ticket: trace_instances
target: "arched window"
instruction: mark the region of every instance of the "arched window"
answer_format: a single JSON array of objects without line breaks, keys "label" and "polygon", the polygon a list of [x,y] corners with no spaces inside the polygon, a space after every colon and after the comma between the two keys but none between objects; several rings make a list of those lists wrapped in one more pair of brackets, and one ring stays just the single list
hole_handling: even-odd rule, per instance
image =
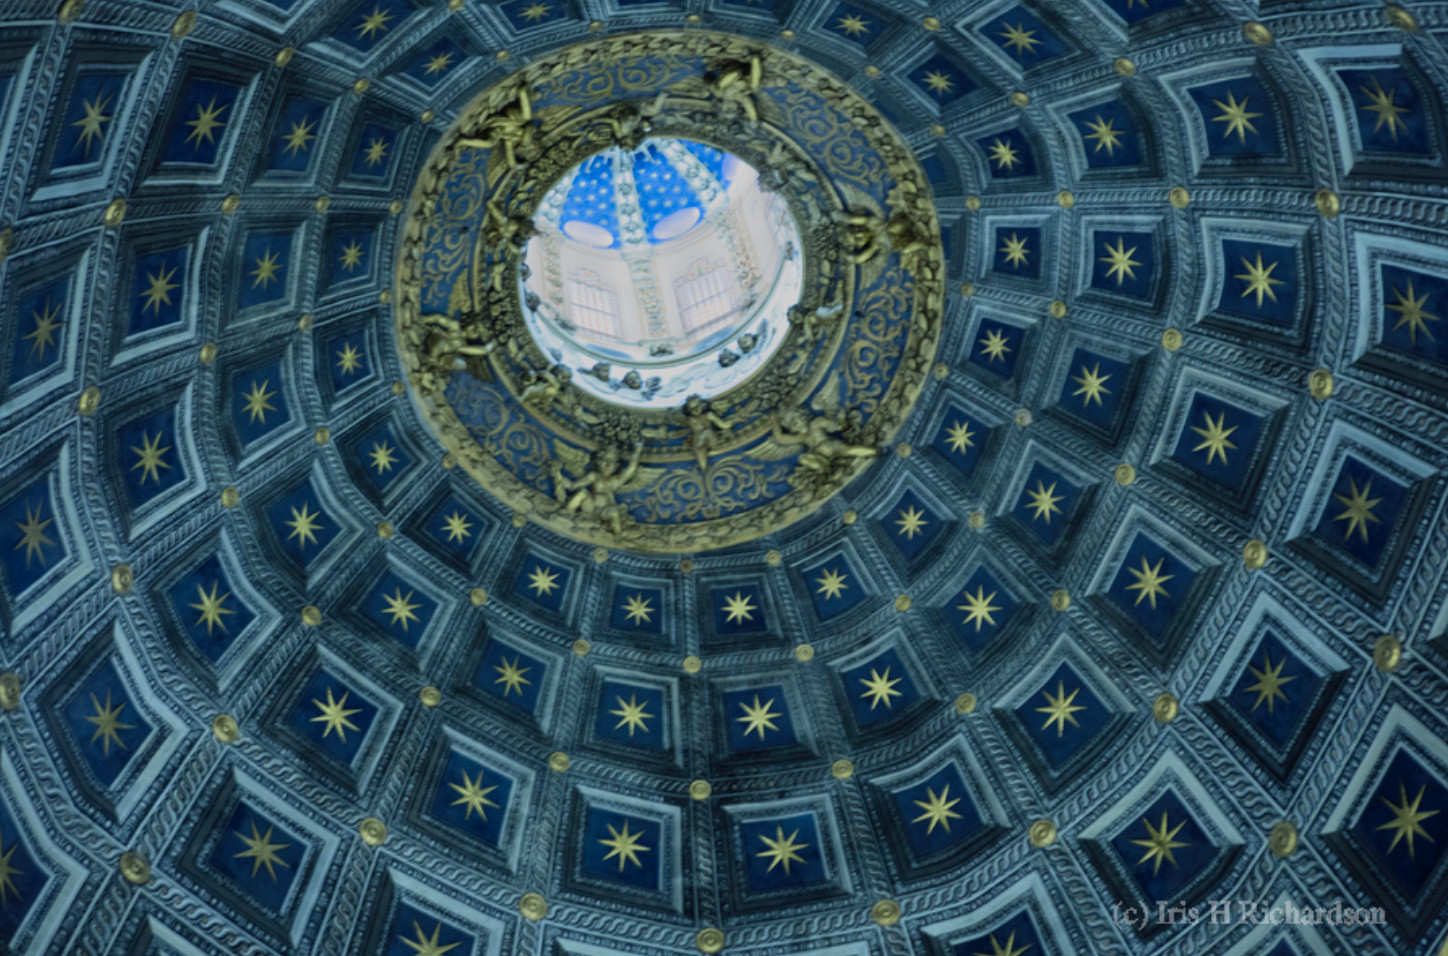
[{"label": "arched window", "polygon": [[733,284],[725,270],[717,263],[704,259],[699,259],[689,265],[684,274],[675,281],[675,293],[685,334],[694,335],[720,323],[735,312],[736,305]]},{"label": "arched window", "polygon": [[581,328],[608,338],[620,338],[621,324],[618,296],[612,287],[607,285],[595,272],[580,268],[567,279],[566,289],[569,306],[568,316]]}]

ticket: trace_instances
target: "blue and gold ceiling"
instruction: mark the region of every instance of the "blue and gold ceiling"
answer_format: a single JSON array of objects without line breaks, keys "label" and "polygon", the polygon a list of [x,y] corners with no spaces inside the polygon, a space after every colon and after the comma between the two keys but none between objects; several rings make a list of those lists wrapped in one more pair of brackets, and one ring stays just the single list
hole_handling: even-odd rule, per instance
[{"label": "blue and gold ceiling", "polygon": [[[896,0],[10,0],[0,17],[0,950],[28,953],[751,954],[1439,954],[1448,935],[1448,560],[1442,471],[1448,463],[1447,14],[1438,4],[1097,0],[1022,4]],[[426,427],[397,351],[394,282],[415,188],[440,175],[427,158],[475,97],[530,64],[587,39],[696,27],[746,37],[832,73],[894,125],[929,184],[944,246],[946,295],[935,357],[890,444],[807,518],[720,551],[645,554],[558,535],[484,491]],[[1163,918],[1158,903],[1198,908],[1198,919]]]}]

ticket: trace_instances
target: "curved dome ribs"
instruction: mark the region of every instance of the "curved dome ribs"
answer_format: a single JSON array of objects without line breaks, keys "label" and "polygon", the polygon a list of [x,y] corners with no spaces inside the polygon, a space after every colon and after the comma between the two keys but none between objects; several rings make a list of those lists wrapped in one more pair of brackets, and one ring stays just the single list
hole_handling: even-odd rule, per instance
[{"label": "curved dome ribs", "polygon": [[[1172,0],[1075,0],[1017,5],[893,0],[200,0],[8,0],[0,25],[0,950],[30,953],[749,954],[1438,953],[1448,933],[1448,564],[1442,472],[1448,462],[1447,13],[1439,6],[1301,2],[1248,5]],[[938,361],[892,450],[810,517],[744,546],[689,556],[613,552],[561,537],[500,506],[443,452],[402,382],[391,310],[404,210],[435,142],[474,96],[527,62],[598,34],[686,24],[759,38],[831,69],[897,126],[934,184],[950,285]],[[713,150],[675,144],[645,157],[699,198],[728,178]],[[1233,899],[1232,923],[1156,920],[1156,903],[1209,907]],[[1252,922],[1251,915],[1340,904],[1355,920]],[[587,168],[543,214],[564,222],[591,183]]]}]

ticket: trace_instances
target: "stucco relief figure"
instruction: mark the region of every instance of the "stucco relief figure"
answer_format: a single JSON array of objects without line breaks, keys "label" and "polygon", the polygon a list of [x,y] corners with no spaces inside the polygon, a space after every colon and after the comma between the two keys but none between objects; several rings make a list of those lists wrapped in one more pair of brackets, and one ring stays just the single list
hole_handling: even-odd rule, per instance
[{"label": "stucco relief figure", "polygon": [[607,116],[614,143],[624,149],[630,151],[638,149],[653,129],[653,121],[662,110],[667,93],[660,93],[655,99],[646,103],[628,102],[620,104],[612,109]]},{"label": "stucco relief figure", "polygon": [[[683,429],[687,432],[686,445],[694,454],[701,475],[707,473],[708,461],[714,449],[732,428],[732,424],[716,413],[704,399],[696,395],[688,398],[683,407]],[[662,440],[669,438],[674,426],[665,425],[645,431],[646,435]]]},{"label": "stucco relief figure", "polygon": [[471,148],[486,150],[501,147],[508,168],[517,168],[520,164],[519,159],[531,160],[535,158],[536,146],[532,124],[533,117],[530,93],[525,88],[519,94],[517,102],[495,113],[482,123],[480,136],[459,138],[454,145],[455,149]]},{"label": "stucco relief figure", "polygon": [[519,395],[520,401],[526,405],[532,405],[542,412],[550,410],[571,382],[572,370],[562,365],[554,365],[546,369],[531,369],[523,376],[524,386]]},{"label": "stucco relief figure", "polygon": [[530,217],[506,214],[499,199],[489,199],[486,205],[487,216],[484,231],[485,244],[495,250],[507,247],[520,254],[530,239],[539,233]]},{"label": "stucco relief figure", "polygon": [[785,185],[792,179],[796,180],[799,187],[808,187],[818,183],[818,177],[804,160],[794,151],[790,149],[783,139],[775,141],[763,161],[766,174],[760,177],[761,188],[769,192],[774,192]]},{"label": "stucco relief figure", "polygon": [[705,91],[717,101],[725,113],[742,113],[751,124],[758,124],[760,117],[757,95],[762,87],[763,75],[763,64],[760,56],[752,56],[747,60],[722,62],[696,82],[701,84]]},{"label": "stucco relief figure", "polygon": [[795,406],[772,412],[769,417],[771,437],[757,449],[755,456],[763,460],[779,460],[793,454],[797,446],[805,445],[805,451],[800,454],[796,471],[790,477],[791,486],[812,490],[826,486],[840,475],[854,461],[878,457],[878,447],[853,440],[849,436],[858,429],[857,415],[839,406],[839,382],[837,373],[828,378],[808,408]]},{"label": "stucco relief figure", "polygon": [[885,220],[877,213],[866,211],[841,211],[834,214],[834,221],[843,227],[844,244],[848,261],[857,266],[866,264],[886,251]]},{"label": "stucco relief figure", "polygon": [[456,357],[485,357],[492,354],[498,346],[497,340],[479,341],[479,327],[472,316],[455,317],[432,314],[421,317],[430,326],[424,343],[428,362],[436,366],[445,367]]},{"label": "stucco relief figure", "polygon": [[857,266],[883,266],[883,258],[893,250],[899,254],[902,268],[916,274],[933,246],[933,239],[924,223],[908,211],[898,211],[887,219],[875,212],[851,211],[835,213],[835,221],[842,226],[847,260]]},{"label": "stucco relief figure", "polygon": [[809,486],[828,481],[836,476],[839,469],[853,460],[878,457],[879,451],[875,446],[851,443],[841,436],[851,425],[846,414],[836,412],[811,416],[804,408],[793,407],[770,415],[772,441],[781,446],[807,446],[799,459],[799,469],[791,478],[791,484]]},{"label": "stucco relief figure", "polygon": [[[554,483],[554,496],[566,512],[588,516],[606,524],[614,535],[621,535],[627,516],[627,509],[616,501],[615,495],[642,489],[656,476],[641,472],[639,464],[643,449],[642,443],[637,443],[625,464],[618,449],[608,445],[590,455],[568,446],[559,445],[554,449],[558,455],[550,464],[550,473]],[[571,479],[564,476],[565,468],[578,476]]]},{"label": "stucco relief figure", "polygon": [[812,345],[843,315],[845,308],[843,303],[837,303],[821,306],[812,310],[803,305],[796,305],[790,308],[787,314],[790,325],[803,331],[806,343]]}]

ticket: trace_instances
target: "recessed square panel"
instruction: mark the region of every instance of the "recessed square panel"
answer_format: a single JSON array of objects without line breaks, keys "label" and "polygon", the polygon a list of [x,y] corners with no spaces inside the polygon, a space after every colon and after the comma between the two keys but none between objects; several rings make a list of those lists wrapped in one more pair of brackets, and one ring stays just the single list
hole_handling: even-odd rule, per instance
[{"label": "recessed square panel", "polygon": [[1015,61],[1023,67],[1033,66],[1067,51],[1066,46],[1049,31],[1024,6],[1017,6],[1000,16],[986,22],[980,28],[981,34],[1000,47]]},{"label": "recessed square panel", "polygon": [[169,593],[184,633],[194,644],[201,654],[213,663],[218,662],[235,639],[256,618],[253,612],[234,592],[229,578],[218,557],[212,556],[173,585]]},{"label": "recessed square panel", "polygon": [[1153,276],[1156,262],[1153,234],[1149,233],[1098,229],[1094,232],[1092,288],[1140,298],[1148,297],[1151,293]]},{"label": "recessed square panel", "polygon": [[284,300],[287,296],[293,236],[289,233],[249,234],[243,245],[238,308],[244,309]]},{"label": "recessed square panel", "polygon": [[1146,809],[1142,816],[1131,822],[1112,839],[1110,844],[1133,876],[1145,898],[1152,901],[1174,900],[1179,898],[1178,893],[1199,873],[1211,865],[1218,851],[1175,793],[1167,791]]},{"label": "recessed square panel", "polygon": [[908,79],[914,83],[936,103],[942,106],[956,101],[975,88],[974,82],[955,64],[941,55],[937,54],[923,64],[908,73]]},{"label": "recessed square panel", "polygon": [[345,682],[325,670],[320,670],[303,689],[286,720],[287,726],[301,736],[310,740],[321,750],[345,764],[350,764],[356,756],[378,713],[377,705]]},{"label": "recessed square panel", "polygon": [[1058,399],[1058,407],[1069,414],[1102,428],[1110,427],[1129,384],[1130,368],[1126,363],[1079,347],[1072,355],[1068,374]]},{"label": "recessed square panel", "polygon": [[1099,698],[1069,664],[1062,663],[1035,693],[1014,711],[1029,736],[1041,749],[1052,766],[1059,767],[1093,739],[1109,721],[1111,714]]},{"label": "recessed square panel", "polygon": [[474,686],[484,693],[531,714],[535,713],[547,668],[545,663],[516,649],[497,639],[489,639],[474,678]]},{"label": "recessed square panel", "polygon": [[976,140],[977,144],[986,156],[992,179],[1006,179],[1028,177],[1036,174],[1037,169],[1029,142],[1019,129],[1011,129]]},{"label": "recessed square panel", "polygon": [[745,878],[750,891],[759,892],[823,882],[827,876],[825,868],[818,825],[813,813],[805,813],[780,818],[740,823],[740,828],[745,857]]},{"label": "recessed square panel", "polygon": [[1271,100],[1259,82],[1250,76],[1190,88],[1189,93],[1200,112],[1206,130],[1208,153],[1213,156],[1260,156],[1274,154],[1280,151],[1278,128]]},{"label": "recessed square panel", "polygon": [[953,594],[942,611],[952,631],[963,640],[972,651],[979,652],[989,643],[992,637],[1008,623],[1017,604],[1007,589],[997,579],[986,566],[982,565],[967,580],[962,590]]},{"label": "recessed square panel", "polygon": [[1424,100],[1404,69],[1396,67],[1378,69],[1346,69],[1338,71],[1338,76],[1346,87],[1357,118],[1359,133],[1364,150],[1377,152],[1427,154],[1433,150]]},{"label": "recessed square panel", "polygon": [[241,118],[236,115],[236,105],[241,95],[241,88],[233,83],[197,77],[191,80],[184,89],[171,117],[169,129],[166,134],[164,158],[166,162],[210,165],[216,162],[225,132]]},{"label": "recessed square panel", "polygon": [[1171,457],[1199,474],[1232,488],[1240,486],[1247,474],[1257,442],[1263,431],[1264,419],[1233,404],[1197,391],[1193,396],[1189,411]]},{"label": "recessed square panel", "polygon": [[1390,876],[1397,888],[1411,899],[1418,896],[1448,851],[1448,787],[1411,755],[1401,751],[1392,761],[1352,830],[1365,849]]},{"label": "recessed square panel", "polygon": [[310,481],[304,481],[301,485],[272,505],[267,512],[268,520],[284,552],[303,568],[307,568],[335,537],[340,529],[334,518],[324,510]]},{"label": "recessed square panel", "polygon": [[62,717],[87,765],[103,786],[109,786],[122,774],[151,732],[152,726],[137,710],[113,665],[109,661],[98,668],[77,690],[64,706]]},{"label": "recessed square panel", "polygon": [[981,829],[985,824],[955,763],[947,763],[924,781],[895,793],[894,800],[907,832],[912,849],[917,857],[926,857],[956,845]]},{"label": "recessed square panel", "polygon": [[370,363],[365,335],[359,332],[330,340],[324,348],[325,362],[328,369],[333,390],[338,393],[366,379],[370,373]]},{"label": "recessed square panel", "polygon": [[931,446],[963,475],[970,475],[978,462],[987,432],[985,426],[955,406],[951,406],[942,419],[935,433]]},{"label": "recessed square panel", "polygon": [[319,149],[319,132],[327,110],[326,104],[305,99],[297,98],[288,101],[279,115],[270,150],[270,168],[274,170],[299,173],[307,171]]},{"label": "recessed square panel", "polygon": [[892,646],[864,664],[842,672],[841,677],[857,725],[863,728],[888,720],[907,709],[920,697],[918,691],[898,652]]},{"label": "recessed square panel", "polygon": [[610,742],[643,749],[662,750],[668,745],[665,730],[665,694],[661,689],[608,680],[603,682],[600,690],[595,728],[596,737]]},{"label": "recessed square panel", "polygon": [[117,434],[120,473],[127,496],[133,507],[139,507],[186,480],[186,471],[176,447],[175,409],[167,408],[141,419],[133,421],[121,427]]},{"label": "recessed square panel", "polygon": [[456,750],[451,750],[430,808],[431,817],[485,844],[498,847],[514,781]]},{"label": "recessed square panel", "polygon": [[388,571],[362,602],[360,612],[394,638],[415,649],[437,611],[437,603],[423,591],[393,572]]},{"label": "recessed square panel", "polygon": [[1016,504],[1011,513],[1046,546],[1055,545],[1080,495],[1080,488],[1055,470],[1039,462],[1031,468]]},{"label": "recessed square panel", "polygon": [[846,3],[839,3],[825,19],[823,26],[827,31],[852,41],[863,47],[868,47],[871,42],[883,32],[887,25],[884,19],[870,12]]},{"label": "recessed square panel", "polygon": [[184,293],[189,269],[190,246],[183,246],[150,253],[137,257],[133,279],[128,334],[136,335],[179,323],[183,317]]},{"label": "recessed square panel", "polygon": [[561,611],[572,574],[570,569],[530,553],[521,564],[518,575],[514,582],[514,592],[532,603],[552,611]]},{"label": "recessed square panel", "polygon": [[41,579],[49,568],[60,562],[68,553],[56,522],[57,515],[51,498],[49,481],[43,477],[0,506],[0,529],[9,529],[10,548],[0,547],[0,560],[3,564],[11,593],[17,595]]},{"label": "recessed square panel", "polygon": [[662,828],[657,821],[590,807],[587,814],[582,845],[582,870],[589,876],[652,891],[659,891],[662,867],[659,856],[662,846]]},{"label": "recessed square panel", "polygon": [[662,633],[664,592],[659,589],[629,586],[625,584],[620,584],[615,588],[610,608],[609,622],[612,627],[627,631],[654,634]]},{"label": "recessed square panel", "polygon": [[777,684],[724,693],[723,707],[727,725],[727,734],[731,751],[737,754],[766,750],[796,743],[795,731],[783,687]]},{"label": "recessed square panel", "polygon": [[238,436],[244,446],[262,438],[290,422],[290,411],[283,388],[282,363],[278,360],[236,374],[232,381],[232,416]]},{"label": "recessed square panel", "polygon": [[474,939],[453,924],[409,905],[400,904],[386,936],[387,945],[383,956],[442,956],[474,953]]},{"label": "recessed square panel", "polygon": [[1443,317],[1448,314],[1448,279],[1391,265],[1383,265],[1382,270],[1383,303],[1381,308],[1383,345],[1395,350],[1417,356],[1442,365],[1448,365],[1448,328],[1443,327]]},{"label": "recessed square panel", "polygon": [[1030,279],[1040,278],[1043,254],[1041,229],[1033,227],[996,227],[992,268],[996,273]]},{"label": "recessed square panel", "polygon": [[1244,718],[1255,726],[1279,748],[1286,748],[1302,719],[1310,713],[1316,697],[1316,692],[1323,680],[1269,630],[1248,659],[1228,698],[1229,702]]},{"label": "recessed square panel", "polygon": [[88,71],[76,77],[69,103],[60,118],[59,131],[52,156],[51,170],[61,170],[97,163],[104,157],[108,141],[115,130],[116,117],[121,111],[128,74],[114,71]]},{"label": "recessed square panel", "polygon": [[1138,533],[1128,549],[1126,557],[1107,593],[1120,608],[1152,637],[1160,637],[1170,624],[1175,611],[1185,602],[1195,574],[1188,565],[1148,536]]},{"label": "recessed square panel", "polygon": [[1298,298],[1298,273],[1296,248],[1290,246],[1230,239],[1223,239],[1222,252],[1225,269],[1223,286],[1217,310],[1230,315],[1280,326],[1289,326],[1295,318]]},{"label": "recessed square panel", "polygon": [[60,359],[71,280],[66,277],[26,291],[19,296],[16,309],[16,334],[13,341],[10,377],[12,382],[19,382],[36,373],[53,367]]},{"label": "recessed square panel", "polygon": [[305,851],[305,842],[269,814],[262,812],[241,801],[223,824],[223,835],[209,857],[209,866],[225,876],[258,905],[273,913],[282,912]]},{"label": "recessed square panel", "polygon": [[1397,518],[1408,502],[1409,489],[1354,456],[1347,456],[1340,467],[1327,504],[1315,528],[1315,534],[1336,549],[1375,569],[1382,561]]},{"label": "recessed square panel", "polygon": [[7,806],[0,801],[0,860],[4,860],[8,876],[4,883],[6,891],[6,905],[0,907],[0,938],[11,940],[28,915],[36,900],[40,898],[51,878],[21,838],[19,829]]},{"label": "recessed square panel", "polygon": [[761,594],[757,586],[749,583],[736,586],[711,588],[710,594],[716,633],[723,635],[735,633],[757,633],[767,630]]},{"label": "recessed square panel", "polygon": [[854,573],[844,556],[839,554],[804,570],[805,585],[809,590],[810,598],[816,613],[821,621],[827,621],[858,605],[866,596],[863,584]]},{"label": "recessed square panel", "polygon": [[1143,158],[1137,125],[1130,111],[1119,101],[1112,101],[1070,114],[1070,119],[1080,133],[1088,168],[1114,168],[1139,165]]}]

